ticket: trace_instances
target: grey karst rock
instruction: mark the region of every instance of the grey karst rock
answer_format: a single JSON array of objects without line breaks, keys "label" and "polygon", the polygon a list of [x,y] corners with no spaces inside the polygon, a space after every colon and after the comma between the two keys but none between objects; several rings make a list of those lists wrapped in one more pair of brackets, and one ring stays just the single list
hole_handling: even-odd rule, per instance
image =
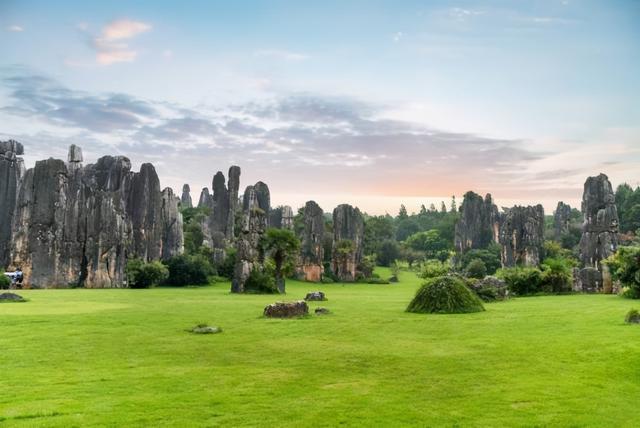
[{"label": "grey karst rock", "polygon": [[559,242],[563,234],[565,234],[569,232],[570,221],[571,217],[571,207],[560,200],[557,205],[556,209],[554,213],[554,239]]},{"label": "grey karst rock", "polygon": [[335,208],[333,212],[333,221],[334,233],[332,257],[332,268],[335,275],[342,281],[350,282],[355,281],[362,258],[364,231],[364,219],[359,209],[347,204],[342,204]]},{"label": "grey karst rock", "polygon": [[460,207],[460,218],[455,226],[455,246],[458,252],[462,253],[472,249],[480,249],[485,248],[492,242],[498,242],[499,238],[499,231],[500,217],[498,209],[494,203],[490,194],[487,194],[484,199],[479,195],[470,191],[464,195],[463,201]]},{"label": "grey karst rock", "polygon": [[218,327],[214,326],[200,325],[198,325],[189,330],[193,333],[200,334],[214,334],[221,333],[222,329]]},{"label": "grey karst rock", "polygon": [[281,226],[281,228],[287,229],[289,230],[293,230],[294,226],[294,217],[293,210],[290,206],[286,205],[282,207]]},{"label": "grey karst rock", "polygon": [[330,314],[330,310],[326,308],[322,307],[317,307],[316,309],[315,307],[314,313],[317,315],[325,315]]},{"label": "grey karst rock", "polygon": [[239,198],[238,194],[241,169],[237,166],[232,166],[229,170],[229,177],[228,188],[225,182],[225,178],[222,172],[218,171],[214,176],[212,183],[212,212],[209,221],[209,229],[212,235],[217,232],[222,233],[225,238],[224,245],[220,247],[213,245],[213,248],[219,248],[223,249],[234,240],[235,234],[235,226],[236,216],[239,210]]},{"label": "grey karst rock", "polygon": [[323,211],[315,201],[308,201],[305,205],[303,212],[304,227],[301,238],[301,245],[298,272],[306,281],[317,282],[321,281],[324,270],[323,264],[324,260],[324,248],[323,244],[324,234],[324,215]]},{"label": "grey karst rock", "polygon": [[184,184],[183,186],[181,198],[181,204],[183,208],[192,208],[193,206],[192,198],[190,194],[190,187],[188,184]]},{"label": "grey karst rock", "polygon": [[584,269],[592,268],[597,270],[600,274],[600,279],[593,271],[589,270],[584,273],[579,273],[583,290],[589,292],[601,291],[611,292],[610,279],[601,262],[616,252],[618,244],[618,228],[619,222],[613,189],[606,175],[602,174],[594,177],[588,177],[584,185],[584,190],[582,202],[582,210],[584,217],[581,240],[579,245],[581,262]]},{"label": "grey karst rock", "polygon": [[161,214],[163,230],[162,231],[162,250],[161,259],[167,259],[183,253],[184,249],[183,220],[179,210],[181,199],[176,196],[171,188],[165,188],[162,192],[162,205]]},{"label": "grey karst rock", "polygon": [[304,299],[306,301],[325,301],[326,299],[325,293],[324,293],[320,291],[317,291],[313,292],[307,293]]},{"label": "grey karst rock", "polygon": [[544,211],[541,205],[534,206],[516,206],[505,211],[501,216],[499,240],[501,247],[501,259],[503,267],[512,267],[517,265],[532,266],[538,266],[541,260],[544,241]]},{"label": "grey karst rock", "polygon": [[36,162],[35,167],[27,171],[22,180],[15,206],[15,216],[12,223],[11,264],[23,268],[26,283],[35,288],[50,287],[65,287],[72,284],[93,288],[104,287],[122,287],[125,283],[126,259],[136,256],[148,261],[179,254],[182,250],[182,217],[177,208],[178,200],[169,189],[160,192],[158,178],[152,164],[143,164],[139,173],[131,172],[131,162],[125,157],[102,156],[96,163],[85,166],[68,164],[78,163],[77,149],[71,149],[69,158],[74,162],[51,159]]},{"label": "grey karst rock", "polygon": [[[267,229],[269,206],[260,204],[256,190],[257,185],[247,187],[243,198],[245,202],[246,209],[243,210],[242,225],[239,235],[236,239],[235,245],[236,249],[236,260],[232,282],[231,292],[238,293],[243,293],[245,290],[245,284],[251,273],[254,269],[263,270],[262,259],[262,255],[260,249],[260,239]],[[263,182],[259,188],[263,194],[263,203],[269,202],[269,190]]]},{"label": "grey karst rock", "polygon": [[291,318],[304,316],[308,314],[308,306],[306,302],[301,300],[302,301],[290,302],[277,302],[269,305],[265,307],[263,314],[265,317],[278,318]]},{"label": "grey karst rock", "polygon": [[68,170],[71,174],[82,167],[83,157],[82,149],[74,144],[69,147],[68,154],[67,163]]},{"label": "grey karst rock", "polygon": [[208,187],[204,187],[201,192],[200,195],[198,204],[198,208],[208,208],[212,209],[213,207],[213,202],[212,195],[210,195]]},{"label": "grey karst rock", "polygon": [[12,140],[0,141],[0,269],[8,265],[10,257],[11,235],[11,227],[13,219],[15,206],[21,180],[25,172],[23,159],[17,156],[24,154],[24,150],[22,144]]},{"label": "grey karst rock", "polygon": [[269,227],[283,229],[293,230],[293,209],[289,206],[280,206],[270,210],[269,217]]},{"label": "grey karst rock", "polygon": [[231,166],[228,172],[228,178],[229,176],[228,185],[229,213],[227,217],[227,224],[225,232],[226,239],[230,241],[234,240],[235,228],[235,218],[239,208],[239,189],[241,170],[239,166]]},{"label": "grey karst rock", "polygon": [[157,260],[161,258],[162,250],[162,223],[161,219],[162,203],[160,184],[156,171],[152,164],[143,163],[139,173],[134,173],[131,180],[127,203],[127,210],[132,222],[133,232],[134,254],[144,260]]}]

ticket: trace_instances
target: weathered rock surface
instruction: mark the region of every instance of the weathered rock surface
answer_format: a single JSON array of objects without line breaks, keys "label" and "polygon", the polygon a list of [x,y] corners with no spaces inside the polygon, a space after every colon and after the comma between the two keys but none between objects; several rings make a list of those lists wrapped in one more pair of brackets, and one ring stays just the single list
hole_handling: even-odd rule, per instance
[{"label": "weathered rock surface", "polygon": [[192,198],[190,194],[190,188],[189,184],[184,184],[183,186],[181,198],[181,204],[183,208],[192,208],[193,206]]},{"label": "weathered rock surface", "polygon": [[460,210],[460,218],[456,224],[455,229],[455,246],[458,252],[462,253],[472,249],[478,249],[485,248],[492,242],[498,242],[499,238],[499,226],[500,218],[498,210],[496,206],[493,202],[491,194],[487,194],[484,199],[479,195],[469,190],[465,195]]},{"label": "weathered rock surface", "polygon": [[24,149],[21,143],[12,140],[0,141],[0,270],[9,264],[10,259],[11,227],[20,183],[25,171],[23,159],[17,156],[24,154]]},{"label": "weathered rock surface", "polygon": [[554,239],[559,242],[561,239],[562,235],[568,233],[570,224],[571,214],[571,207],[560,200],[554,213]]},{"label": "weathered rock surface", "polygon": [[214,326],[206,326],[201,325],[193,327],[190,331],[193,333],[200,334],[214,334],[221,333],[222,329],[218,327]]},{"label": "weathered rock surface", "polygon": [[[611,292],[611,281],[602,261],[616,252],[618,244],[618,226],[619,222],[613,189],[606,175],[601,174],[593,177],[588,177],[585,183],[582,204],[582,210],[584,217],[582,236],[580,242],[580,258],[584,272],[580,271],[580,284],[583,291],[591,292],[600,291]],[[594,272],[590,268],[596,269],[600,273],[600,277]]]},{"label": "weathered rock surface", "polygon": [[326,299],[325,293],[324,293],[320,291],[314,291],[316,292],[307,293],[307,294],[304,299],[306,301],[325,301]]},{"label": "weathered rock surface", "polygon": [[213,209],[209,220],[208,229],[210,232],[209,240],[213,248],[218,248],[223,249],[233,241],[235,233],[235,222],[236,214],[239,208],[238,199],[238,194],[240,174],[240,168],[236,166],[232,166],[229,170],[229,177],[228,188],[225,182],[225,178],[222,172],[218,171],[214,176],[212,183],[212,197]]},{"label": "weathered rock surface", "polygon": [[37,162],[34,168],[28,170],[22,179],[15,206],[15,215],[12,223],[11,266],[21,266],[25,274],[25,282],[32,287],[65,287],[72,284],[88,287],[122,287],[125,283],[125,266],[128,258],[139,257],[146,261],[170,257],[182,252],[182,218],[177,208],[177,199],[168,190],[161,194],[157,174],[151,164],[143,164],[139,173],[130,172],[131,164],[128,158],[106,156],[99,159],[96,163],[81,167],[78,147],[71,147],[67,164],[60,160],[52,159]]},{"label": "weathered rock surface", "polygon": [[304,316],[308,314],[308,306],[306,302],[301,300],[302,301],[290,302],[277,302],[269,305],[265,307],[263,314],[267,317],[276,318],[292,318],[297,317]]},{"label": "weathered rock surface", "polygon": [[323,244],[324,234],[324,215],[323,211],[315,201],[308,201],[305,205],[303,213],[304,228],[302,232],[301,241],[300,262],[298,268],[298,272],[306,281],[317,282],[321,281],[324,270],[323,264],[324,260],[324,248]]},{"label": "weathered rock surface", "polygon": [[493,276],[486,276],[486,277],[471,284],[471,287],[483,301],[487,301],[504,300],[509,298],[509,291],[506,282]]},{"label": "weathered rock surface", "polygon": [[286,206],[281,206],[271,209],[269,216],[269,227],[284,229],[293,230],[293,211],[291,207],[284,205]]},{"label": "weathered rock surface", "polygon": [[347,204],[342,204],[335,208],[333,212],[333,221],[334,233],[332,259],[332,268],[335,275],[342,281],[350,282],[355,281],[362,258],[364,233],[364,219],[359,209]]},{"label": "weathered rock surface", "polygon": [[[235,243],[236,249],[236,261],[232,283],[231,292],[237,293],[241,293],[245,292],[245,284],[253,269],[262,270],[263,256],[260,250],[260,239],[267,229],[268,223],[267,214],[270,208],[268,204],[270,200],[268,187],[263,183],[260,185],[248,186],[244,196],[244,205],[242,227]],[[256,189],[259,188],[262,193],[262,203]]]},{"label": "weathered rock surface", "polygon": [[543,249],[544,239],[544,211],[541,205],[534,206],[516,206],[505,211],[501,216],[499,240],[501,247],[501,259],[503,267],[512,267],[517,265],[532,266],[536,266],[540,264]]},{"label": "weathered rock surface", "polygon": [[213,207],[213,200],[212,195],[210,195],[208,187],[204,187],[201,192],[199,199],[198,206],[198,208],[208,208],[212,209]]},{"label": "weathered rock surface", "polygon": [[326,308],[322,307],[317,307],[314,311],[315,314],[318,315],[325,315],[330,314],[330,310]]},{"label": "weathered rock surface", "polygon": [[23,297],[17,294],[9,292],[4,292],[6,293],[0,293],[0,302],[22,302],[26,301]]}]

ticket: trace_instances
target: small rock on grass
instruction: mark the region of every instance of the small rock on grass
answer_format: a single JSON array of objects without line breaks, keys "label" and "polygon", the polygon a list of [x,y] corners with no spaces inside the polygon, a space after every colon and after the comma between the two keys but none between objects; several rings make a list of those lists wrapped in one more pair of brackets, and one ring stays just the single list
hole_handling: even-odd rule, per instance
[{"label": "small rock on grass", "polygon": [[5,292],[0,294],[0,302],[25,302],[26,300],[21,296],[17,294],[9,292]]},{"label": "small rock on grass", "polygon": [[192,333],[201,334],[212,334],[221,333],[222,329],[218,327],[215,326],[199,325],[194,327],[190,330]]}]

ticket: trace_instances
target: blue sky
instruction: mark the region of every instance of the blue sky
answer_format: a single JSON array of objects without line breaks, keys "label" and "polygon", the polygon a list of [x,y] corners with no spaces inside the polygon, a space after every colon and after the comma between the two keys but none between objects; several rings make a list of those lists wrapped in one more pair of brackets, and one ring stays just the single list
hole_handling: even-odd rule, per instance
[{"label": "blue sky", "polygon": [[50,156],[63,156],[69,143],[81,144],[89,162],[104,154],[124,154],[135,163],[154,162],[163,184],[179,190],[184,181],[196,190],[209,185],[214,173],[236,163],[243,167],[242,186],[262,179],[270,185],[274,202],[298,205],[315,198],[327,211],[340,202],[352,202],[373,213],[395,212],[401,200],[411,208],[472,190],[492,193],[501,204],[543,202],[548,211],[560,199],[577,204],[585,176],[606,172],[614,183],[640,181],[640,2],[567,0],[520,2],[396,2],[240,2],[58,2],[1,0],[0,13],[0,138],[15,138],[25,143],[27,163]]}]

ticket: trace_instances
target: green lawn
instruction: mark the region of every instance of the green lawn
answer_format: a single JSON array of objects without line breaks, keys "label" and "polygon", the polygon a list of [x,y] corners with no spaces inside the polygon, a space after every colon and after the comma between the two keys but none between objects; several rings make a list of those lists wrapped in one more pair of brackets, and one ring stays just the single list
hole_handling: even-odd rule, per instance
[{"label": "green lawn", "polygon": [[[639,303],[608,295],[586,295],[533,297],[486,305],[486,312],[461,315],[422,315],[403,312],[420,283],[411,273],[401,273],[399,285],[319,285],[288,281],[286,299],[298,299],[317,288],[326,292],[329,300],[309,307],[324,306],[333,310],[333,315],[292,320],[262,319],[262,307],[280,297],[229,294],[229,283],[204,288],[135,290],[50,290],[21,292],[30,302],[0,304],[0,426],[267,426],[537,426],[637,426],[640,420],[640,326],[623,324],[624,314]],[[195,335],[184,331],[200,321],[223,327],[223,334]]]}]

